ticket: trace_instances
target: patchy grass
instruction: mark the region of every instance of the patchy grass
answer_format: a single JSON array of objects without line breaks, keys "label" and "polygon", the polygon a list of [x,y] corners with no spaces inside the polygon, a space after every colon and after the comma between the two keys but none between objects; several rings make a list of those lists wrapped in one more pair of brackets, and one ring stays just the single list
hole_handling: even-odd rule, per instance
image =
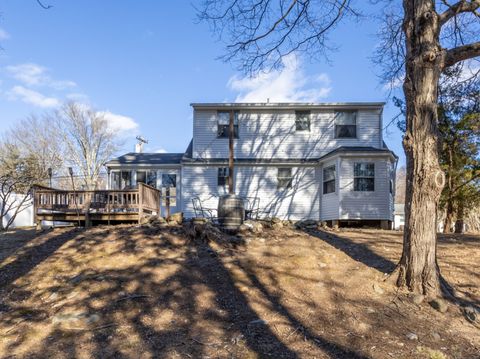
[{"label": "patchy grass", "polygon": [[[393,268],[401,253],[401,233],[373,230],[342,230],[338,232],[302,231],[284,228],[277,230],[267,229],[260,235],[246,234],[240,238],[206,242],[189,238],[184,227],[149,228],[133,226],[114,226],[80,230],[67,228],[39,233],[24,230],[0,236],[0,357],[85,358],[154,358],[296,358],[478,358],[480,351],[480,330],[465,320],[458,306],[451,304],[448,313],[441,314],[424,303],[416,306],[407,293],[397,291],[389,282],[384,282],[385,274]],[[464,302],[476,306],[480,304],[480,280],[478,270],[480,259],[480,237],[452,235],[439,237],[439,261],[443,274]],[[408,333],[416,333],[417,340],[407,339]]]}]

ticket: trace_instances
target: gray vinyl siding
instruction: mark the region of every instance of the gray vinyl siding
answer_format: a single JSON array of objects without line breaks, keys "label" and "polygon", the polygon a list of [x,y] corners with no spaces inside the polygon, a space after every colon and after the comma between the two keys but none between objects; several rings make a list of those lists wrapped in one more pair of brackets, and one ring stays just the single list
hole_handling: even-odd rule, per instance
[{"label": "gray vinyl siding", "polygon": [[[378,148],[382,148],[381,129],[381,110],[359,110],[357,116],[357,138],[347,139],[336,139],[334,135],[334,110],[317,110],[311,111],[311,131],[295,131],[295,110],[244,110],[239,113],[239,139],[235,139],[235,157],[240,158],[312,158],[319,157],[341,146],[370,146]],[[217,119],[215,110],[196,110],[194,111],[193,128],[193,158],[228,158],[228,138],[217,138]]]},{"label": "gray vinyl siding", "polygon": [[[338,159],[333,161],[327,162],[319,169],[320,173],[319,190],[321,194],[321,220],[335,220],[339,218],[339,195],[338,197],[339,189],[339,176]],[[335,164],[336,168],[336,191],[328,194],[323,194],[323,168],[327,167]]]},{"label": "gray vinyl siding", "polygon": [[[340,179],[339,186],[340,196],[339,200],[340,210],[340,219],[387,220],[393,220],[392,202],[390,192],[390,165],[389,160],[376,158],[340,158]],[[375,174],[374,191],[368,192],[354,191],[354,162],[373,162],[375,165]]]},{"label": "gray vinyl siding", "polygon": [[[319,188],[316,179],[316,172],[314,167],[292,167],[292,189],[277,189],[277,167],[269,166],[238,166],[235,170],[234,184],[235,188],[235,193],[243,197],[256,197],[260,199],[260,209],[269,211],[270,215],[284,219],[300,220],[305,219],[319,219]],[[200,197],[203,207],[212,208],[217,208],[218,202],[218,197],[226,193],[226,189],[217,186],[218,166],[183,166],[183,193],[184,213],[187,218],[194,216],[192,201],[192,197]]]}]

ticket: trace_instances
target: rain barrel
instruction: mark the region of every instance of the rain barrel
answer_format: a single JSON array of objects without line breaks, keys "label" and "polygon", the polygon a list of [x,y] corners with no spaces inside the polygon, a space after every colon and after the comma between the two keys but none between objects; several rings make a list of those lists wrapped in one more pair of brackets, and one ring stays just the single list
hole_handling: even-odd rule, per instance
[{"label": "rain barrel", "polygon": [[218,209],[218,218],[220,226],[224,229],[230,231],[234,231],[238,229],[243,222],[245,214],[244,205],[243,199],[233,194],[229,194],[219,198]]}]

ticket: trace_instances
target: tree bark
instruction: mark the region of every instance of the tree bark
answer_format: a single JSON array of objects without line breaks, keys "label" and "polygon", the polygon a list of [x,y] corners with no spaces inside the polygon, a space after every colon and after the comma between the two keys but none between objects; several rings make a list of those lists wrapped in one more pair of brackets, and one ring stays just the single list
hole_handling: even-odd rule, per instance
[{"label": "tree bark", "polygon": [[453,222],[454,211],[453,204],[453,199],[449,198],[447,201],[446,211],[446,215],[444,223],[443,233],[451,233]]},{"label": "tree bark", "polygon": [[438,84],[445,56],[440,46],[439,37],[440,28],[432,0],[403,0],[405,14],[403,28],[406,40],[406,74],[403,88],[406,101],[406,132],[402,143],[406,152],[407,172],[406,197],[406,223],[403,242],[403,252],[398,267],[399,272],[397,282],[398,286],[407,286],[409,290],[432,297],[440,295],[440,278],[438,266],[436,262],[436,228],[437,208],[440,196],[445,180],[444,174],[439,165],[439,143],[437,110]]},{"label": "tree bark", "polygon": [[457,219],[455,223],[455,233],[459,233],[460,234],[464,232],[464,215],[465,211],[463,203],[459,203],[459,205],[457,213]]}]

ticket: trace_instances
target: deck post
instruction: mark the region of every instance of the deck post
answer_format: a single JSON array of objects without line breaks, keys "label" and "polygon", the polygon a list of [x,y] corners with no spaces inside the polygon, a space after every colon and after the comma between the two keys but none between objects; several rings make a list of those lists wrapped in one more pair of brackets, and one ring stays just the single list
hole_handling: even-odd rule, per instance
[{"label": "deck post", "polygon": [[92,222],[90,218],[90,209],[92,198],[92,192],[90,191],[86,192],[85,191],[84,205],[84,209],[85,227],[87,228],[92,226]]},{"label": "deck post", "polygon": [[138,203],[138,224],[140,224],[142,223],[143,211],[143,183],[139,182],[137,186],[138,190],[138,195],[137,199]]},{"label": "deck post", "polygon": [[38,207],[37,194],[36,190],[36,186],[33,186],[32,190],[33,202],[33,221],[36,230],[41,230],[41,220],[39,223],[37,213]]}]

